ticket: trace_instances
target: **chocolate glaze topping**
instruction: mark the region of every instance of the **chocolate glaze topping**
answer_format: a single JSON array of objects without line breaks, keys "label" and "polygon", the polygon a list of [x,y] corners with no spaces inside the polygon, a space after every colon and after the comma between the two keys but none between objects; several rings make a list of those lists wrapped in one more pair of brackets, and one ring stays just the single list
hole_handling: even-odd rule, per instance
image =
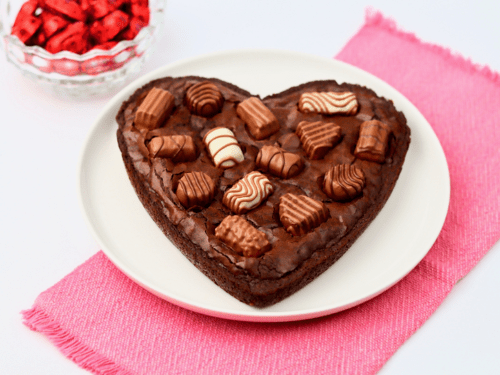
[{"label": "chocolate glaze topping", "polygon": [[[272,111],[280,126],[279,131],[260,141],[249,133],[244,121],[235,113],[238,104],[253,95],[228,83],[215,79],[207,79],[218,87],[224,99],[220,112],[208,118],[193,115],[184,103],[186,92],[191,86],[208,80],[200,77],[166,78],[151,82],[137,91],[123,105],[117,117],[119,125],[118,135],[120,147],[136,177],[160,198],[163,213],[192,246],[199,246],[208,257],[222,265],[238,278],[247,275],[261,279],[278,280],[298,268],[303,262],[314,264],[320,262],[326,251],[337,251],[341,255],[367,226],[386,201],[398,177],[409,143],[409,131],[404,116],[394,108],[391,102],[379,97],[372,90],[356,85],[338,84],[334,81],[311,82],[262,99],[262,103]],[[246,257],[216,237],[216,229],[226,217],[233,215],[230,209],[222,204],[222,196],[245,175],[257,169],[256,158],[263,146],[275,146],[300,157],[304,164],[299,173],[284,180],[282,171],[276,175],[261,169],[274,188],[274,192],[262,204],[240,216],[265,235],[272,249],[257,257]],[[153,134],[186,135],[192,138],[199,152],[196,160],[176,163],[164,158],[151,158],[147,148],[152,133],[134,126],[134,116],[145,94],[152,87],[168,90],[175,98],[175,109]],[[279,218],[280,200],[286,194],[311,198],[325,207],[321,221],[316,222],[297,235],[288,232]],[[339,164],[352,165],[362,170],[366,181],[362,194],[346,203],[333,201],[323,190],[324,177],[331,167]],[[351,116],[300,112],[297,104],[302,92],[353,92],[359,104],[358,111]],[[311,160],[303,149],[295,131],[301,121],[316,122],[334,122],[341,130],[341,139],[319,160]],[[204,172],[216,185],[214,200],[201,210],[186,210],[175,194],[180,180],[188,172]],[[368,120],[380,120],[392,131],[387,143],[385,159],[382,163],[359,159],[353,154],[358,141],[361,123]],[[215,167],[209,151],[203,142],[203,137],[215,127],[225,127],[233,132],[245,159],[227,169]]]}]

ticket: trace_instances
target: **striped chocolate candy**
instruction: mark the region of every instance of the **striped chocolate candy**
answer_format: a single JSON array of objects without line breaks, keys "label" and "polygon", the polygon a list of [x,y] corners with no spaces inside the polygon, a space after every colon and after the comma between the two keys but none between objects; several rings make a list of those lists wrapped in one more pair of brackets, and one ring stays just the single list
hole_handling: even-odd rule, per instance
[{"label": "striped chocolate candy", "polygon": [[211,117],[220,111],[224,102],[224,97],[216,85],[208,81],[203,81],[191,86],[186,93],[186,100],[188,108],[192,114],[207,117]]},{"label": "striped chocolate candy", "polygon": [[349,201],[360,195],[365,185],[365,176],[361,169],[353,165],[343,164],[332,166],[327,173],[323,181],[323,191],[331,198],[336,201]]},{"label": "striped chocolate candy", "polygon": [[355,115],[358,108],[358,103],[355,94],[351,92],[311,92],[309,93],[303,93],[300,98],[298,104],[300,112],[307,113],[317,113],[329,115],[336,114]]},{"label": "striped chocolate candy", "polygon": [[329,150],[339,142],[341,137],[341,127],[333,123],[328,123],[320,121],[314,122],[303,121],[298,124],[296,131],[297,136],[299,137],[303,148],[310,160],[315,160],[323,158]]},{"label": "striped chocolate candy", "polygon": [[187,209],[197,206],[206,206],[213,201],[215,194],[215,185],[212,179],[206,174],[202,172],[196,172],[185,173],[178,183],[176,194],[182,205]]},{"label": "striped chocolate candy", "polygon": [[223,127],[218,127],[209,131],[205,136],[203,140],[204,143],[209,152],[216,167],[226,168],[230,168],[238,164],[244,160],[244,156],[236,138],[231,130]]},{"label": "striped chocolate candy", "polygon": [[222,203],[228,207],[232,211],[237,214],[242,214],[255,208],[261,204],[267,197],[273,193],[274,189],[267,177],[257,171],[253,171],[245,176],[229,189],[225,193],[223,197]]},{"label": "striped chocolate candy", "polygon": [[288,193],[280,197],[279,206],[279,214],[280,220],[287,232],[288,232],[295,236],[304,235],[328,219],[330,215],[328,208],[321,202],[304,195],[297,195],[290,193]]}]

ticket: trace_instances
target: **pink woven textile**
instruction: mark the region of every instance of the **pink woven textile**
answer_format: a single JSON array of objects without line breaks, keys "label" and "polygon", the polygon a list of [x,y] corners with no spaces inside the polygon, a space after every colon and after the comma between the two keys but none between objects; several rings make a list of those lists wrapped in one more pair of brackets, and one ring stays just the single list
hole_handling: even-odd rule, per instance
[{"label": "pink woven textile", "polygon": [[32,309],[24,312],[25,324],[49,337],[62,352],[79,365],[96,374],[312,374],[375,374],[405,340],[433,313],[458,280],[472,268],[500,237],[500,152],[500,127],[494,124],[500,116],[500,76],[486,68],[481,68],[439,47],[422,43],[413,35],[398,31],[392,22],[375,13],[367,16],[366,23],[339,54],[337,58],[371,72],[395,87],[417,106],[433,127],[445,151],[451,173],[451,199],[449,213],[442,232],[428,255],[407,277],[380,296],[352,309],[331,316],[304,322],[272,324],[244,323],[209,317],[188,311],[157,298],[128,279],[100,252],[37,298]]}]

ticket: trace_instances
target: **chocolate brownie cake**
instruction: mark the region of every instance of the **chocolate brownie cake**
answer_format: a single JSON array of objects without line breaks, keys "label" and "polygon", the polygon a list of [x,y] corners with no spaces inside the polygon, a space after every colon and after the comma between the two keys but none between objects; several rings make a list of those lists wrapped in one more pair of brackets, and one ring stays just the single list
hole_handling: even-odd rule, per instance
[{"label": "chocolate brownie cake", "polygon": [[167,77],[153,81],[138,89],[122,105],[116,117],[119,127],[117,132],[118,142],[129,177],[143,205],[163,232],[195,266],[229,294],[250,305],[264,307],[280,301],[306,285],[323,272],[344,254],[381,210],[391,193],[399,176],[410,141],[410,130],[402,113],[397,111],[391,101],[380,97],[368,88],[350,84],[339,84],[333,80],[309,82],[263,99],[231,84],[217,79],[190,76],[174,78]]}]

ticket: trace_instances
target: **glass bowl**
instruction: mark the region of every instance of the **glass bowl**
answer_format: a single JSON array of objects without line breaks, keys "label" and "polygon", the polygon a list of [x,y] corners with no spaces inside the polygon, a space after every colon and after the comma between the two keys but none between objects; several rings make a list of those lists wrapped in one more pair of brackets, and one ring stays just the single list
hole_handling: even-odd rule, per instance
[{"label": "glass bowl", "polygon": [[132,40],[122,41],[109,50],[103,50],[95,49],[81,55],[67,51],[63,51],[53,54],[38,46],[27,46],[20,41],[18,37],[10,34],[12,26],[21,7],[26,0],[0,0],[0,39],[8,61],[15,65],[26,76],[34,80],[50,91],[75,97],[80,97],[111,94],[126,83],[128,77],[138,72],[150,55],[154,44],[161,31],[163,24],[166,0],[149,0],[150,16],[149,24],[141,29],[137,36]]}]

